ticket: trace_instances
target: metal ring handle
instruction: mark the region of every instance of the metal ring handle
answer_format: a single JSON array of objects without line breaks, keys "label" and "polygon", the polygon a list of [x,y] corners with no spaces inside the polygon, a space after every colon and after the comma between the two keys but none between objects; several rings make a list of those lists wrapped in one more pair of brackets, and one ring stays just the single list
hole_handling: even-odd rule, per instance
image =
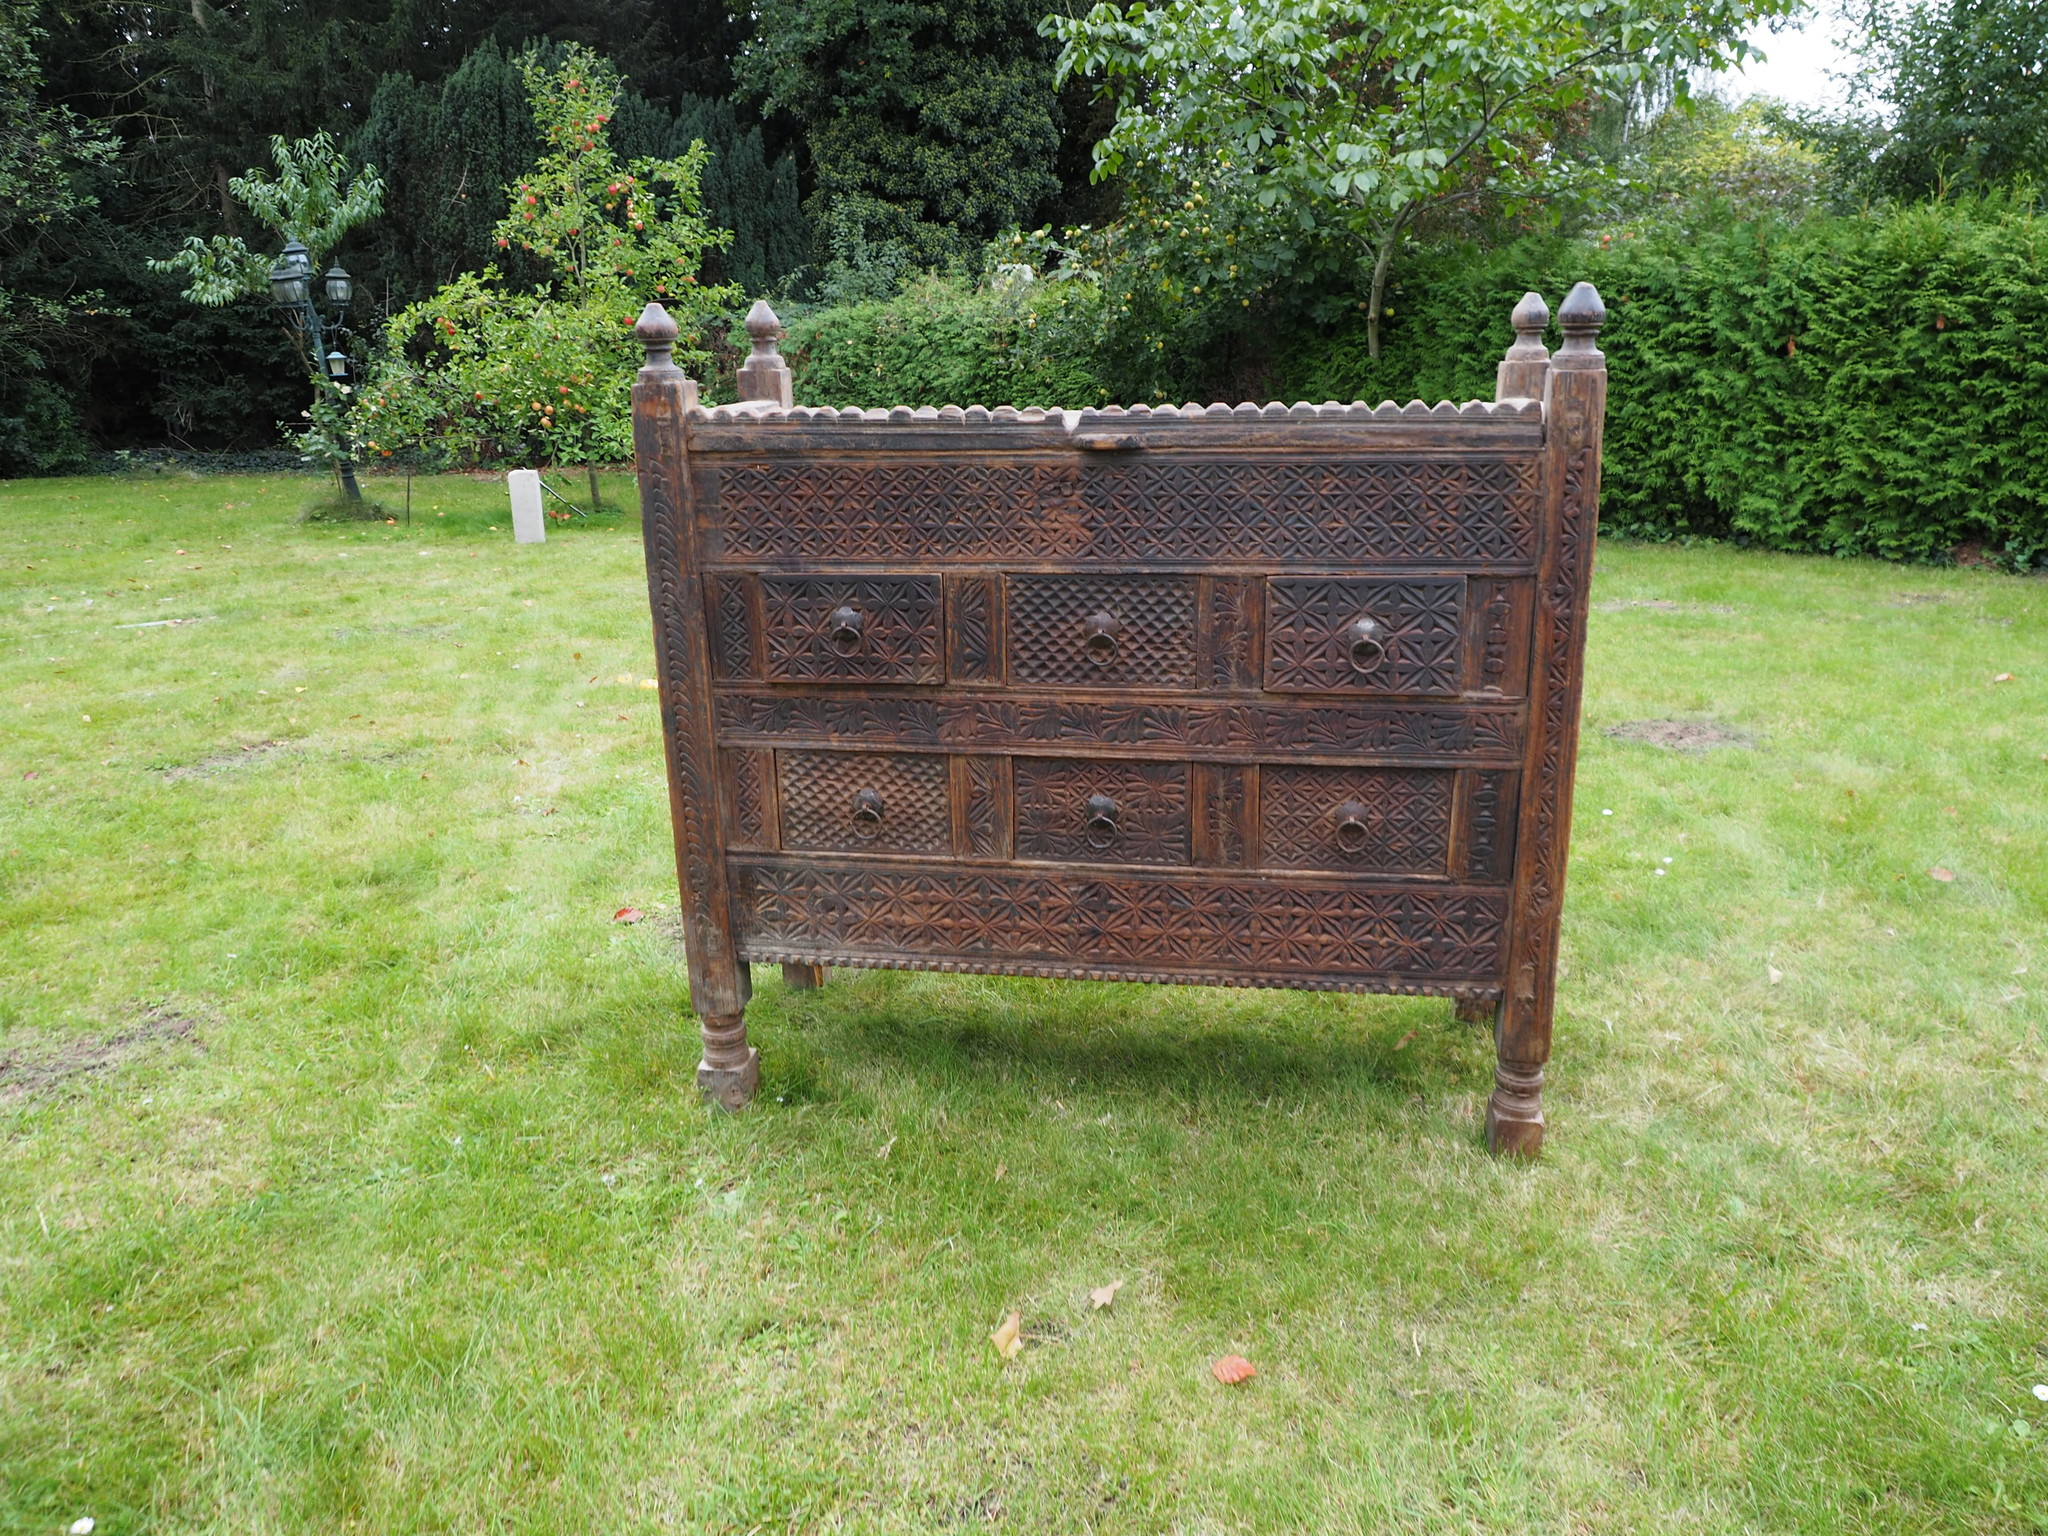
[{"label": "metal ring handle", "polygon": [[1336,838],[1339,848],[1346,853],[1362,852],[1370,839],[1371,832],[1366,805],[1352,799],[1339,805],[1336,812]]},{"label": "metal ring handle", "polygon": [[850,656],[861,648],[863,617],[859,611],[850,605],[841,605],[828,616],[825,638],[829,646],[841,656]]},{"label": "metal ring handle", "polygon": [[878,792],[870,788],[863,788],[855,792],[852,801],[852,816],[857,834],[867,840],[879,835],[884,817],[884,802]]},{"label": "metal ring handle", "polygon": [[1116,801],[1111,796],[1098,794],[1089,797],[1085,805],[1086,818],[1084,832],[1090,847],[1100,850],[1112,846],[1120,836],[1119,809]]},{"label": "metal ring handle", "polygon": [[1371,617],[1360,617],[1344,632],[1351,667],[1361,673],[1368,673],[1378,668],[1385,659],[1386,652],[1383,630]]},{"label": "metal ring handle", "polygon": [[1107,668],[1118,660],[1120,623],[1114,615],[1106,611],[1100,611],[1089,616],[1083,623],[1083,642],[1084,652],[1090,664],[1098,668]]}]

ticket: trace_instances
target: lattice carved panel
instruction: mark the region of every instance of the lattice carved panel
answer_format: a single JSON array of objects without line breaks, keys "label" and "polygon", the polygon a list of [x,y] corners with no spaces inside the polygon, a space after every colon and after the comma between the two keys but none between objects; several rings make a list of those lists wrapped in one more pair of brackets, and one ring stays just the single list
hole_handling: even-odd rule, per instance
[{"label": "lattice carved panel", "polygon": [[1267,560],[1346,564],[1397,562],[1527,564],[1535,558],[1538,469],[1533,457],[1446,456],[1424,460],[1253,458],[1159,451],[1124,464],[1082,463],[1069,454],[998,461],[727,462],[718,470],[715,518],[725,560],[832,555],[858,561],[1086,558],[1120,561]]},{"label": "lattice carved panel", "polygon": [[1267,582],[1267,687],[1275,691],[1455,695],[1461,691],[1464,578],[1364,579],[1352,578],[1286,577]]},{"label": "lattice carved panel", "polygon": [[741,866],[736,916],[743,950],[755,958],[808,958],[886,964],[893,960],[971,969],[992,961],[1058,974],[1303,985],[1351,976],[1362,980],[1490,978],[1500,967],[1508,901],[1505,891],[1362,889],[1355,883],[1266,883],[1149,875],[1102,876],[1016,870],[842,870],[758,863]]},{"label": "lattice carved panel", "polygon": [[774,682],[847,682],[936,683],[943,680],[940,581],[935,577],[764,576],[760,580],[765,616],[766,677]]},{"label": "lattice carved panel", "polygon": [[1189,772],[1184,764],[1078,761],[1054,759],[1020,758],[1013,761],[1016,855],[1023,858],[1126,864],[1187,865],[1190,861]]},{"label": "lattice carved panel", "polygon": [[785,752],[778,754],[782,844],[788,851],[938,853],[951,849],[951,824],[947,760],[939,755]]},{"label": "lattice carved panel", "polygon": [[1195,680],[1197,620],[1196,583],[1193,577],[1135,576],[1012,576],[1008,582],[1007,611],[1011,680],[1018,685],[1064,685],[1088,687],[1171,687],[1191,685]]},{"label": "lattice carved panel", "polygon": [[1261,769],[1260,842],[1262,863],[1279,868],[1438,875],[1446,875],[1452,825],[1455,773],[1449,770],[1292,767],[1268,765]]}]

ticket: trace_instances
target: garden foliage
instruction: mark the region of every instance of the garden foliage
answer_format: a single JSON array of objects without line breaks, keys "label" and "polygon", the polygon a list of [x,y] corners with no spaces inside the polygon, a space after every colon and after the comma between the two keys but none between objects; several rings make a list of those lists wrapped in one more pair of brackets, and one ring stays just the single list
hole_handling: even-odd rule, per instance
[{"label": "garden foliage", "polygon": [[[1249,351],[1260,329],[1272,333],[1264,374],[1244,391],[1289,399],[1490,398],[1515,299],[1534,288],[1556,303],[1575,280],[1593,279],[1610,308],[1601,340],[1612,374],[1603,515],[1608,528],[1642,537],[1731,536],[1773,548],[1926,560],[1975,544],[2014,567],[2048,560],[2048,245],[2048,222],[2023,202],[1991,198],[1792,223],[1655,224],[1606,240],[1530,239],[1492,250],[1442,250],[1417,257],[1393,288],[1383,358],[1369,358],[1361,310],[1324,325],[1309,312],[1259,313],[1235,340]],[[1080,406],[1113,400],[1214,398],[1232,379],[1146,361],[1097,283],[1042,281],[1011,295],[957,284],[924,284],[895,301],[823,311],[793,326],[800,400],[876,405],[978,402]]]},{"label": "garden foliage", "polygon": [[672,159],[621,159],[612,148],[608,127],[623,87],[616,70],[586,50],[570,47],[553,68],[529,58],[524,75],[544,147],[536,165],[508,188],[509,206],[492,233],[498,250],[538,266],[547,276],[533,287],[515,287],[492,268],[463,275],[390,319],[385,356],[363,391],[358,428],[375,457],[407,455],[430,445],[460,463],[503,457],[525,462],[590,464],[627,458],[632,450],[628,387],[639,356],[631,325],[648,296],[665,303],[690,336],[737,293],[702,286],[696,277],[706,253],[724,242],[701,218],[698,182],[706,156],[701,144]]}]

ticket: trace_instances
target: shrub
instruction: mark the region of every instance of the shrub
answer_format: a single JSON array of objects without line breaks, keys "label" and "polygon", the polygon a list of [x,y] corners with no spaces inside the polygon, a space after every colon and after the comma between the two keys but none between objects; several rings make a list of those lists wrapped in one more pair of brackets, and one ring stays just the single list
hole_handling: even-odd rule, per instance
[{"label": "shrub", "polygon": [[1083,282],[1041,280],[1020,269],[999,273],[994,284],[980,287],[955,278],[930,277],[916,281],[897,297],[820,310],[790,319],[788,348],[799,398],[804,403],[880,407],[983,403],[1075,407],[1104,403],[1110,396],[1098,369],[1100,303],[1093,287]]}]

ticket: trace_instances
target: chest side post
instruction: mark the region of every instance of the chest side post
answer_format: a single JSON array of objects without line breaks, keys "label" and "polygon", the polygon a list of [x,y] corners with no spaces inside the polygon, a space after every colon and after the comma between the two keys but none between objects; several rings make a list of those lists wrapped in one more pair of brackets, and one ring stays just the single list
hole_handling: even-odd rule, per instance
[{"label": "chest side post", "polygon": [[1544,1126],[1541,1092],[1550,1047],[1583,673],[1589,587],[1594,554],[1606,386],[1605,360],[1594,341],[1606,314],[1596,289],[1583,281],[1572,290],[1558,313],[1564,341],[1543,375],[1545,423],[1545,508],[1531,668],[1528,740],[1514,876],[1514,917],[1506,992],[1496,1022],[1497,1069],[1487,1113],[1488,1144],[1493,1151],[1532,1156],[1541,1150]]},{"label": "chest side post", "polygon": [[758,1053],[747,1043],[743,1011],[750,997],[749,969],[736,955],[714,746],[711,662],[687,444],[690,414],[697,406],[697,385],[674,365],[671,352],[679,329],[659,305],[649,303],[636,327],[648,358],[635,380],[632,401],[645,550],[691,1005],[700,1022],[704,1044],[697,1085],[712,1102],[735,1109],[751,1098],[759,1082]]}]

